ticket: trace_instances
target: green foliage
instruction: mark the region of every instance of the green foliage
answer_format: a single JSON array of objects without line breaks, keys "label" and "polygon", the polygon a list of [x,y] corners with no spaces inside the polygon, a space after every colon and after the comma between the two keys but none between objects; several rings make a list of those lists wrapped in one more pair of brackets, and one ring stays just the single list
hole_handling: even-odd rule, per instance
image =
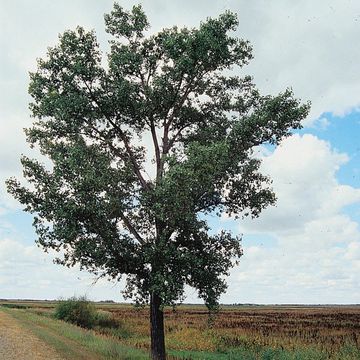
[{"label": "green foliage", "polygon": [[1,307],[9,308],[20,309],[25,309],[29,308],[28,306],[20,304],[4,303],[0,305],[2,306]]},{"label": "green foliage", "polygon": [[60,301],[55,308],[55,312],[54,315],[57,319],[66,321],[85,328],[92,328],[96,324],[97,316],[96,309],[94,305],[84,297],[73,297],[66,300]]},{"label": "green foliage", "polygon": [[[309,104],[301,104],[289,89],[276,96],[262,96],[249,76],[228,75],[231,68],[245,66],[253,58],[250,43],[232,35],[238,24],[237,15],[228,11],[215,18],[208,18],[197,28],[179,28],[175,26],[150,36],[146,34],[149,24],[141,6],[134,6],[130,12],[115,4],[112,12],[105,16],[106,30],[112,37],[107,67],[102,66],[103,59],[94,32],[79,27],[60,36],[58,45],[49,49],[46,59],[39,60],[37,71],[31,74],[29,92],[33,100],[30,107],[36,122],[25,131],[30,146],[37,146],[53,165],[48,167],[36,160],[25,157],[21,159],[29,188],[12,177],[7,183],[9,191],[35,216],[34,223],[38,236],[38,244],[47,251],[53,249],[64,255],[56,259],[57,263],[69,266],[77,264],[98,275],[118,280],[122,274],[127,275],[126,295],[135,299],[138,303],[147,302],[151,293],[159,295],[163,305],[172,305],[183,299],[185,284],[194,287],[210,309],[216,309],[219,297],[226,289],[225,276],[242,255],[240,238],[224,231],[211,235],[203,214],[243,216],[258,216],[263,209],[276,202],[270,179],[259,171],[261,160],[254,158],[254,147],[264,144],[277,144],[293,130],[299,128],[309,109]],[[154,178],[148,177],[146,169],[152,162]],[[149,148],[144,140],[150,138],[153,146]]]},{"label": "green foliage", "polygon": [[112,313],[107,311],[97,310],[95,318],[95,329],[99,332],[103,334],[124,339],[130,337],[132,333],[127,325],[124,321],[116,319]]},{"label": "green foliage", "polygon": [[110,312],[101,310],[97,310],[95,318],[95,325],[94,329],[101,334],[122,339],[128,338],[132,335],[130,330],[128,326],[122,321],[115,319],[114,315]]},{"label": "green foliage", "polygon": [[102,327],[105,328],[116,328],[118,327],[118,323],[114,318],[110,312],[105,311],[101,310],[97,310],[96,313],[95,318],[95,322],[96,326]]},{"label": "green foliage", "polygon": [[[263,347],[256,348],[239,348],[216,353],[216,352],[184,351],[170,351],[173,360],[239,360],[237,359],[246,360],[323,360],[330,359],[327,353],[318,350],[310,349],[296,349],[292,351],[276,348],[278,349]],[[353,360],[357,359],[357,353],[352,353],[353,357],[347,358]],[[343,359],[340,357],[334,357],[334,359]]]}]

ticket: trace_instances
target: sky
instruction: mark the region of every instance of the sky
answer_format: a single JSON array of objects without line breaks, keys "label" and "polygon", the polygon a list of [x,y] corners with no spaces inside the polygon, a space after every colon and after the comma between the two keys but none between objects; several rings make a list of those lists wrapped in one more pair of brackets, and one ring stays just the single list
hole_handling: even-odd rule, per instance
[{"label": "sky", "polygon": [[[227,218],[209,219],[214,232],[225,228],[243,236],[243,256],[228,278],[228,289],[221,299],[221,303],[343,303],[360,303],[360,164],[360,49],[358,45],[360,30],[360,1],[353,0],[292,1],[288,0],[222,1],[157,0],[131,1],[119,0],[120,5],[126,8],[138,3],[142,4],[152,26],[150,31],[155,32],[174,25],[193,27],[208,17],[214,17],[228,9],[238,14],[240,23],[236,35],[250,41],[253,47],[254,59],[240,74],[250,74],[263,94],[276,94],[290,86],[297,97],[312,104],[311,112],[303,124],[303,128],[276,148],[259,148],[259,156],[263,158],[262,171],[273,179],[273,187],[278,199],[277,206],[265,209],[258,219],[235,220]],[[33,120],[28,109],[29,97],[27,90],[29,81],[28,72],[36,70],[36,59],[46,56],[47,47],[56,45],[59,33],[80,25],[96,31],[102,50],[106,53],[108,37],[104,31],[103,14],[111,11],[113,0],[59,0],[0,0],[0,298],[54,299],[86,294],[90,299],[123,301],[121,294],[123,283],[114,283],[103,280],[95,283],[93,275],[53,264],[51,254],[46,254],[35,245],[36,236],[32,228],[32,219],[6,191],[4,181],[11,176],[21,177],[20,155],[25,154],[36,157],[26,144],[23,128],[30,126]],[[188,288],[186,302],[200,302],[195,290]]]}]

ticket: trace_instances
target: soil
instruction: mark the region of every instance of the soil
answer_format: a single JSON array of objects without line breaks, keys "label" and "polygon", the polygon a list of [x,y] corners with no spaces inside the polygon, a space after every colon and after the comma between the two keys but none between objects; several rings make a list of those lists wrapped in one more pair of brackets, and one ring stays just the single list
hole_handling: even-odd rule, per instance
[{"label": "soil", "polygon": [[22,327],[14,318],[2,311],[0,311],[0,359],[5,360],[64,360],[57,352],[42,341],[33,334]]}]

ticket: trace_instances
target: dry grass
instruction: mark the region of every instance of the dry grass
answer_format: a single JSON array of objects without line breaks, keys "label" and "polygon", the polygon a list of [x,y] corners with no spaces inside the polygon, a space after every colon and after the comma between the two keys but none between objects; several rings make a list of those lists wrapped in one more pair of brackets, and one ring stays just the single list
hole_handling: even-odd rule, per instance
[{"label": "dry grass", "polygon": [[[256,354],[270,350],[282,351],[287,354],[312,351],[319,355],[321,359],[360,359],[360,306],[240,306],[236,307],[224,306],[210,325],[206,308],[202,306],[191,306],[183,305],[178,308],[176,312],[166,308],[165,321],[167,348],[173,352],[179,351],[185,353],[199,351],[210,353],[227,352],[238,349],[244,349],[250,353]],[[111,336],[124,345],[141,349],[148,350],[150,346],[149,331],[149,316],[147,308],[137,309],[130,305],[110,304],[97,304],[98,308],[112,314],[112,318],[119,324],[118,330],[96,329],[100,334]],[[31,303],[24,305],[33,307],[30,311],[40,313],[49,313],[53,307],[48,303]],[[314,359],[313,355],[306,357],[301,356],[297,359],[307,358]],[[287,355],[281,358],[291,358]],[[254,359],[261,358],[255,355]]]},{"label": "dry grass", "polygon": [[[166,334],[168,347],[173,349],[190,350],[213,351],[246,346],[262,346],[292,350],[301,347],[315,347],[333,354],[337,352],[344,346],[350,344],[358,348],[360,344],[360,306],[320,307],[287,307],[283,306],[275,307],[235,307],[223,308],[215,318],[210,328],[208,314],[204,307],[180,307],[176,312],[166,309]],[[134,335],[126,340],[132,345],[144,348],[149,347],[148,309],[139,310],[126,306],[107,307],[117,320],[127,325]]]}]

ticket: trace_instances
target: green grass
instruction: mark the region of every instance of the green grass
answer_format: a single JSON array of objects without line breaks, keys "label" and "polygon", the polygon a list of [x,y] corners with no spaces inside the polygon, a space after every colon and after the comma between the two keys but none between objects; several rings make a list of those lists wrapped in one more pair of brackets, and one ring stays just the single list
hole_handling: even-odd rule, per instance
[{"label": "green grass", "polygon": [[[236,349],[227,351],[223,353],[195,352],[197,351],[172,351],[168,352],[176,359],[191,360],[325,360],[329,359],[329,354],[315,349],[299,349],[292,351],[280,349],[262,348],[256,349]],[[331,359],[344,360],[356,360],[360,359],[360,350],[350,346],[345,346],[335,357],[331,357]]]},{"label": "green grass", "polygon": [[148,353],[140,350],[127,347],[121,344],[113,338],[109,337],[104,337],[96,335],[93,331],[83,329],[68,323],[21,310],[16,309],[3,309],[21,323],[25,328],[30,330],[41,339],[57,350],[65,359],[74,360],[82,359],[86,360],[95,359],[140,360],[149,359]]},{"label": "green grass", "polygon": [[28,306],[20,304],[17,304],[9,303],[7,304],[1,304],[2,307],[16,309],[27,309],[28,307]]}]

